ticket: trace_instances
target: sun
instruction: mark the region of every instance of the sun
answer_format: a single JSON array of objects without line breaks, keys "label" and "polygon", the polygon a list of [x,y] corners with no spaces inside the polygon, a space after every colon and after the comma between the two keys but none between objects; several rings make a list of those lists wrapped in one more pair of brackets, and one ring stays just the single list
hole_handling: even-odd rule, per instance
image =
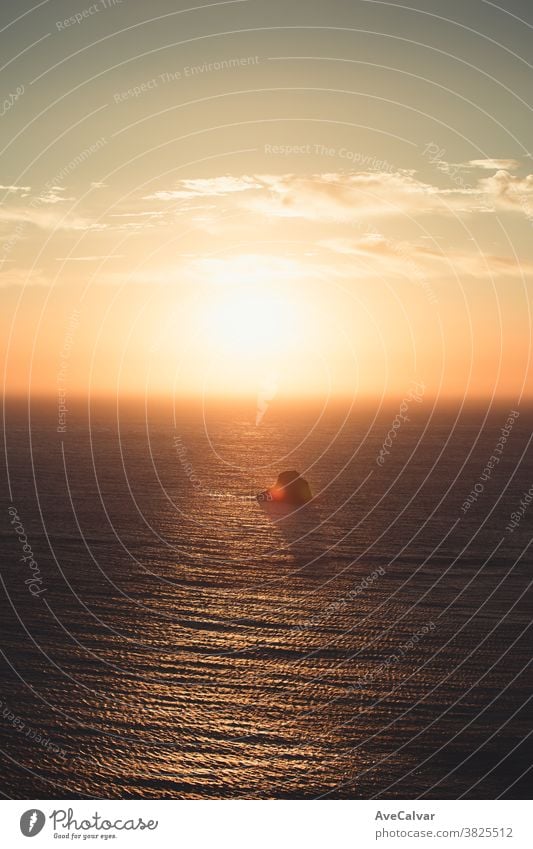
[{"label": "sun", "polygon": [[250,291],[243,287],[213,297],[207,310],[206,329],[211,347],[225,353],[234,353],[245,356],[284,354],[294,349],[301,336],[302,329],[296,305],[288,298],[274,291]]}]

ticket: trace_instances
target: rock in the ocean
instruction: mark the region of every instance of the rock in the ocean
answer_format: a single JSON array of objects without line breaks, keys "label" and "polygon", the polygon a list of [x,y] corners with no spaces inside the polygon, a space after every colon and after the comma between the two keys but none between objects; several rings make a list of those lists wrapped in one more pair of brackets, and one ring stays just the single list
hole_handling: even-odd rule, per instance
[{"label": "rock in the ocean", "polygon": [[312,495],[310,487],[307,481],[295,470],[292,470],[283,472],[279,475],[275,485],[260,493],[257,496],[258,501],[263,501],[283,503],[295,505],[302,505],[307,503],[312,499]]}]

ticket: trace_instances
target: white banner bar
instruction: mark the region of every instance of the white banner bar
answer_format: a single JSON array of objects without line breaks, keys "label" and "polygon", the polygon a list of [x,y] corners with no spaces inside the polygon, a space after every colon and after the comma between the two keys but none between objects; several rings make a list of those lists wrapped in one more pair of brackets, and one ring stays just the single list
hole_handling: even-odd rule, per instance
[{"label": "white banner bar", "polygon": [[20,846],[47,847],[69,844],[126,847],[184,847],[196,849],[332,849],[337,846],[358,849],[369,847],[405,847],[409,849],[495,847],[511,849],[530,849],[533,845],[529,815],[530,807],[527,801],[296,801],[230,801],[176,800],[36,801],[2,801],[2,845],[9,849]]}]

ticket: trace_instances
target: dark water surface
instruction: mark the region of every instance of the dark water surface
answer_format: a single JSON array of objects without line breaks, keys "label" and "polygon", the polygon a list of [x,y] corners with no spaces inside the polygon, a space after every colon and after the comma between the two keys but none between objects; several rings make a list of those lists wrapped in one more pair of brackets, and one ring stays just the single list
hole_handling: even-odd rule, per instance
[{"label": "dark water surface", "polygon": [[[53,408],[32,407],[30,428],[26,410],[13,404],[7,411],[6,450],[9,473],[0,528],[2,592],[2,652],[0,730],[3,795],[18,798],[111,797],[223,798],[526,797],[531,762],[531,548],[533,503],[512,533],[505,527],[533,482],[531,410],[521,409],[501,454],[473,505],[464,513],[461,505],[481,478],[512,405],[492,410],[484,423],[487,409],[438,409],[424,401],[398,431],[383,467],[375,462],[397,409],[393,407],[377,416],[369,409],[332,408],[319,420],[313,406],[297,409],[273,404],[259,427],[247,406],[177,407],[175,421],[169,411],[121,410],[119,422],[112,407],[69,414],[66,433],[58,433]],[[311,506],[293,516],[272,515],[250,497],[292,467],[304,472],[317,497]],[[25,581],[32,574],[7,508],[15,508],[39,569],[41,594],[33,597]]]}]

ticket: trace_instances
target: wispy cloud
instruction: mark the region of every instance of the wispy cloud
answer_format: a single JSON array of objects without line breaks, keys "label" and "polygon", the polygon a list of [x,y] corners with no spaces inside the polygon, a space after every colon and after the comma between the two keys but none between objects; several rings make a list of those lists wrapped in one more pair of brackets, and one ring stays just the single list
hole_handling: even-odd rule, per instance
[{"label": "wispy cloud", "polygon": [[[108,253],[112,245],[99,234],[123,231],[136,237],[130,242],[137,260],[143,253],[143,235],[152,252],[155,241],[179,220],[188,234],[186,248],[194,257],[174,253],[165,263],[171,249],[158,252],[158,263],[132,271],[126,267],[123,275],[110,270],[100,282],[119,283],[196,284],[201,282],[226,285],[236,281],[269,285],[274,281],[290,281],[321,276],[409,275],[409,262],[428,278],[462,275],[481,277],[532,274],[530,260],[498,255],[483,236],[484,253],[460,242],[461,250],[455,248],[442,252],[414,238],[413,221],[426,214],[440,215],[444,230],[455,225],[450,215],[469,215],[469,225],[496,210],[509,214],[518,211],[533,219],[533,175],[520,177],[502,168],[490,174],[484,164],[480,176],[469,185],[438,185],[420,180],[413,171],[295,173],[230,176],[181,180],[173,190],[162,190],[148,196],[158,204],[132,200],[98,219],[88,204],[81,204],[79,213],[65,203],[63,187],[51,187],[43,197],[25,201],[21,196],[27,187],[18,187],[0,208],[0,226],[9,249],[9,231],[17,233],[12,246],[23,240],[40,239],[37,231],[87,233],[78,256],[67,256],[71,244],[55,248],[57,262],[77,264],[127,260],[128,256]],[[310,240],[314,250],[306,255],[301,248],[269,254],[268,250],[231,256],[221,253],[237,232],[239,242],[257,243],[257,234],[278,235],[285,219],[295,219],[294,233],[299,241]],[[512,160],[487,159],[492,165]],[[396,238],[376,232],[382,229]],[[180,198],[181,204],[165,203]],[[207,244],[213,254],[203,253]]]},{"label": "wispy cloud", "polygon": [[47,204],[55,204],[67,201],[71,201],[76,200],[72,197],[67,197],[64,193],[66,188],[59,186],[52,186],[45,192],[38,196],[35,200],[36,203]]},{"label": "wispy cloud", "polygon": [[[404,276],[412,274],[413,264],[429,278],[442,277],[446,275],[468,275],[478,277],[503,276],[520,276],[533,274],[533,262],[477,251],[466,251],[452,250],[440,251],[407,241],[396,241],[377,233],[369,233],[356,240],[331,239],[320,242],[320,246],[338,254],[363,260],[359,273],[367,278],[370,274]],[[353,270],[348,270],[348,274],[353,274]]]},{"label": "wispy cloud", "polygon": [[311,219],[334,219],[349,220],[355,216],[379,214],[388,215],[401,213],[406,208],[422,212],[429,211],[437,205],[438,189],[415,178],[411,172],[364,172],[346,173],[338,172],[305,176],[291,175],[264,178],[269,188],[269,197],[265,211],[285,217],[301,217]]},{"label": "wispy cloud", "polygon": [[0,209],[0,221],[9,225],[23,223],[45,230],[71,230],[75,231],[104,229],[104,224],[95,222],[87,218],[74,214],[70,214],[48,208],[29,207],[5,207]]},{"label": "wispy cloud", "polygon": [[62,257],[55,257],[56,261],[65,262],[90,262],[123,259],[125,258],[125,255],[106,254],[104,255],[72,256]]},{"label": "wispy cloud", "polygon": [[174,189],[158,191],[144,198],[157,201],[188,200],[216,201],[223,197],[240,208],[261,216],[280,218],[299,218],[311,221],[349,221],[355,217],[370,216],[392,216],[406,213],[412,215],[477,211],[486,205],[482,186],[442,188],[418,179],[412,171],[404,170],[391,173],[372,171],[302,174],[261,175],[184,180]]},{"label": "wispy cloud", "polygon": [[501,168],[489,177],[479,179],[472,185],[461,184],[444,187],[421,181],[410,172],[335,173],[304,176],[296,175],[285,175],[278,177],[261,177],[269,191],[245,196],[243,203],[251,209],[269,216],[302,218],[307,220],[348,222],[358,219],[404,215],[415,217],[428,214],[439,215],[486,213],[526,206],[526,201],[533,199],[533,174],[520,178]]},{"label": "wispy cloud", "polygon": [[463,164],[462,167],[475,168],[486,170],[497,170],[501,169],[510,170],[514,170],[520,167],[520,162],[515,159],[513,159],[483,158],[485,159],[473,159]]},{"label": "wispy cloud", "polygon": [[124,218],[145,217],[149,218],[154,217],[161,217],[166,214],[164,211],[130,211],[132,212],[116,213],[111,213],[110,216],[112,218]]},{"label": "wispy cloud", "polygon": [[8,193],[19,194],[23,197],[28,195],[31,191],[31,187],[26,186],[4,185],[0,185],[0,191],[4,191]]},{"label": "wispy cloud", "polygon": [[263,188],[262,183],[256,177],[242,176],[237,177],[226,175],[221,177],[188,179],[181,180],[175,188],[157,191],[144,197],[145,200],[167,200],[190,199],[207,197],[218,197],[239,192]]}]

